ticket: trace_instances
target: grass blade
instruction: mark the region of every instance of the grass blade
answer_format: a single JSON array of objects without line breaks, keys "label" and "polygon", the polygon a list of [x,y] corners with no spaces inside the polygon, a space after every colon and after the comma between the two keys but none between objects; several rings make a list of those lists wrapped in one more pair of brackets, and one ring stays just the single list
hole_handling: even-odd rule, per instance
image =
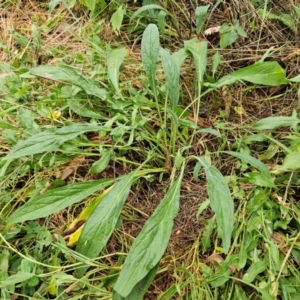
[{"label": "grass blade", "polygon": [[173,225],[173,221],[178,212],[179,206],[180,188],[183,172],[181,174],[177,180],[171,185],[166,195],[147,222],[133,244],[125,261],[118,279],[114,287],[114,290],[123,297],[127,297],[133,289],[136,284],[147,275],[152,268],[158,263],[166,249],[171,233]]},{"label": "grass blade", "polygon": [[48,216],[84,199],[99,190],[104,188],[113,183],[113,179],[103,179],[95,181],[89,182],[77,183],[52,190],[45,193],[32,198],[26,203],[18,209],[8,218],[8,222],[12,223],[23,222],[28,220],[32,220]]},{"label": "grass blade", "polygon": [[157,26],[153,24],[149,24],[145,30],[143,34],[141,49],[142,55],[142,60],[145,71],[149,80],[152,90],[156,95],[156,90],[155,77],[157,69],[158,64],[159,50],[159,32]]},{"label": "grass blade", "polygon": [[119,92],[119,70],[124,60],[126,52],[126,50],[125,48],[121,48],[119,49],[115,49],[110,51],[108,55],[107,62],[108,72],[109,78],[111,81],[116,91]]},{"label": "grass blade", "polygon": [[[89,217],[83,229],[77,244],[76,251],[90,258],[95,258],[106,244],[114,229],[125,201],[129,193],[134,180],[135,172],[132,172],[118,182],[113,189],[109,191],[107,195],[101,200]],[[85,271],[88,267],[83,267],[78,270],[78,275],[83,275]]]},{"label": "grass blade", "polygon": [[223,176],[216,167],[209,165],[203,158],[195,157],[201,163],[205,170],[207,181],[207,187],[211,208],[215,212],[216,216],[216,220],[222,234],[222,240],[223,244],[224,252],[227,253],[230,247],[231,241],[231,237],[233,229],[234,217],[234,209],[233,202],[228,185]]},{"label": "grass blade", "polygon": [[166,85],[168,93],[170,99],[171,107],[172,110],[175,111],[179,98],[179,91],[180,87],[179,82],[180,71],[179,66],[178,66],[173,58],[165,49],[161,48],[160,51],[160,56],[161,54],[163,68],[166,80]]}]

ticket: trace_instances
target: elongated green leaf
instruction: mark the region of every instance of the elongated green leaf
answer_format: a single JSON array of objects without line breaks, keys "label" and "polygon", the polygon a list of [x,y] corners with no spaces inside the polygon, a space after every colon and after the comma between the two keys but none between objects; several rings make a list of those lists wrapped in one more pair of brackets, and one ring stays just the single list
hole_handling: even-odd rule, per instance
[{"label": "elongated green leaf", "polygon": [[189,56],[189,53],[185,50],[187,49],[181,48],[180,50],[172,54],[172,56],[178,67],[180,68],[185,59]]},{"label": "elongated green leaf", "polygon": [[85,132],[97,131],[104,130],[108,130],[103,127],[95,125],[89,124],[74,124],[76,125],[66,126],[56,129],[58,128],[49,129],[31,136],[29,139],[23,141],[19,141],[12,149],[4,158],[5,160],[9,160],[18,158],[29,155],[51,151],[56,149],[66,141],[71,140],[75,138],[79,135]]},{"label": "elongated green leaf", "polygon": [[[114,230],[123,206],[125,201],[127,198],[131,188],[134,178],[135,172],[132,172],[118,182],[112,190],[100,201],[86,222],[77,244],[76,251],[90,258],[95,258],[106,244],[113,231]],[[88,267],[83,267],[77,270],[79,275],[83,275],[85,271]]]},{"label": "elongated green leaf", "polygon": [[296,13],[298,18],[300,19],[300,7],[293,4],[293,7]]},{"label": "elongated green leaf", "polygon": [[290,171],[300,170],[300,153],[298,152],[293,152],[288,154],[287,155],[284,159],[282,165],[278,165],[274,167],[274,169],[273,173],[278,174]]},{"label": "elongated green leaf", "polygon": [[[157,0],[142,0],[142,6],[144,7],[150,5],[154,5],[152,4],[156,5]],[[158,16],[158,12],[154,9],[149,9],[149,11],[147,15],[148,16],[152,18],[157,18]],[[163,10],[158,11],[161,12],[163,12]]]},{"label": "elongated green leaf", "polygon": [[92,13],[95,9],[96,5],[96,0],[84,0],[83,2],[88,8]]},{"label": "elongated green leaf", "polygon": [[159,50],[159,34],[157,26],[153,24],[149,24],[145,30],[143,34],[141,49],[142,55],[142,60],[144,68],[149,80],[152,89],[154,93],[156,90],[155,76],[156,74],[158,64]]},{"label": "elongated green leaf", "polygon": [[261,62],[235,71],[230,74],[223,77],[215,83],[211,84],[205,84],[214,88],[219,88],[225,85],[229,85],[234,83],[237,81],[246,81],[257,84],[271,86],[277,86],[281,84],[286,84],[290,81],[285,77],[285,72],[280,65],[276,62]]},{"label": "elongated green leaf", "polygon": [[295,111],[294,110],[292,116],[288,117],[289,116],[269,117],[260,120],[251,126],[255,129],[260,130],[272,130],[281,127],[291,126],[296,131],[297,131],[297,127],[300,122],[300,120],[297,116],[297,112]]},{"label": "elongated green leaf", "polygon": [[259,186],[265,187],[276,188],[276,186],[274,183],[275,177],[267,177],[262,174],[263,173],[255,172],[247,172],[249,173],[244,173],[244,176],[249,182],[258,187]]},{"label": "elongated green leaf", "polygon": [[123,7],[121,4],[118,9],[114,12],[111,18],[111,22],[113,29],[116,33],[119,33],[122,23],[124,15],[124,12]]},{"label": "elongated green leaf", "polygon": [[156,274],[159,264],[158,264],[153,268],[152,268],[149,272],[142,280],[138,282],[127,297],[123,297],[120,295],[115,291],[114,291],[112,300],[142,300],[144,295],[147,291],[150,285]]},{"label": "elongated green leaf", "polygon": [[27,280],[36,275],[34,273],[24,272],[25,273],[21,272],[23,273],[18,273],[10,276],[4,280],[0,282],[0,288],[2,288],[16,284]]},{"label": "elongated green leaf", "polygon": [[294,77],[290,79],[289,80],[289,81],[299,83],[300,81],[300,74],[299,74]]},{"label": "elongated green leaf", "polygon": [[64,1],[62,0],[51,0],[48,2],[49,12],[52,13],[52,12],[56,6],[62,2]]},{"label": "elongated green leaf", "polygon": [[73,99],[67,99],[67,103],[70,109],[74,112],[80,116],[91,118],[104,120],[108,120],[109,118],[105,115],[98,109],[93,108],[89,102],[88,103],[86,99],[77,99],[71,98]]},{"label": "elongated green leaf", "polygon": [[231,237],[233,229],[234,217],[234,209],[233,202],[228,185],[221,173],[213,166],[209,165],[205,159],[199,157],[195,157],[203,166],[205,170],[207,182],[207,187],[211,208],[215,212],[216,216],[216,220],[219,228],[222,234],[223,247],[226,254],[230,247],[231,241]]},{"label": "elongated green leaf", "polygon": [[112,149],[105,149],[101,154],[101,158],[93,164],[89,170],[88,174],[92,174],[101,173],[107,166],[111,159],[113,155],[113,153]]},{"label": "elongated green leaf", "polygon": [[196,17],[196,31],[198,35],[202,29],[204,23],[207,16],[207,13],[210,6],[210,4],[205,6],[200,6],[196,8],[196,13],[195,11]]},{"label": "elongated green leaf", "polygon": [[267,268],[265,261],[264,261],[261,260],[254,263],[250,266],[245,274],[244,273],[243,280],[246,282],[251,282],[256,278],[258,274],[266,270]]},{"label": "elongated green leaf", "polygon": [[218,51],[216,51],[213,57],[212,66],[212,70],[213,76],[214,76],[217,70],[217,69],[222,61],[223,60],[223,56],[219,54],[221,53]]},{"label": "elongated green leaf", "polygon": [[[293,17],[289,14],[280,13],[276,14],[269,12],[268,12],[266,16],[268,20],[278,20],[291,29],[295,33],[299,32],[295,21]],[[265,13],[264,9],[258,9],[257,12],[264,17]]]},{"label": "elongated green leaf", "polygon": [[108,73],[110,79],[116,91],[119,91],[119,85],[118,87],[119,81],[119,69],[123,62],[125,57],[126,50],[125,48],[121,48],[119,49],[115,49],[110,51],[108,55],[107,61]]},{"label": "elongated green leaf", "polygon": [[99,88],[95,85],[93,81],[79,73],[74,69],[68,66],[38,66],[40,67],[33,68],[29,71],[32,75],[37,76],[56,81],[70,84],[75,85],[80,87],[89,95],[95,96],[105,100],[107,92],[103,89]]},{"label": "elongated green leaf", "polygon": [[161,6],[154,4],[150,4],[148,5],[144,5],[135,12],[130,19],[130,21],[131,21],[137,17],[143,12],[155,9],[161,10],[165,12],[167,15],[168,13],[168,11],[166,10]]},{"label": "elongated green leaf", "polygon": [[261,174],[270,179],[272,177],[269,170],[264,163],[252,156],[242,153],[230,151],[222,151],[222,153],[225,153],[234,156],[247,163],[254,167],[261,172]]},{"label": "elongated green leaf", "polygon": [[[176,283],[172,285],[162,294],[160,294],[158,300],[165,300],[176,299],[180,299],[179,296],[186,286],[193,284],[192,279],[188,279],[180,283]],[[179,298],[174,295],[178,293]],[[193,278],[193,276],[189,276],[189,278]]]},{"label": "elongated green leaf", "polygon": [[165,49],[161,48],[160,50],[160,54],[162,59],[163,68],[166,80],[166,85],[168,93],[170,99],[171,107],[172,110],[175,111],[179,98],[179,93],[180,87],[179,82],[180,70],[178,66],[173,58]]},{"label": "elongated green leaf", "polygon": [[193,40],[185,41],[184,44],[185,49],[189,51],[193,56],[195,62],[198,80],[198,81],[203,82],[204,78],[204,74],[206,69],[207,61],[207,42],[203,41],[201,42],[200,43],[198,39],[191,39]]},{"label": "elongated green leaf", "polygon": [[138,282],[147,275],[152,268],[158,263],[166,249],[171,233],[173,225],[173,221],[178,212],[179,207],[180,187],[183,173],[182,171],[180,177],[172,184],[163,200],[158,206],[153,214],[147,221],[142,230],[132,245],[121,271],[118,279],[113,289],[120,295],[124,297],[127,297]]},{"label": "elongated green leaf", "polygon": [[112,179],[102,179],[97,181],[77,183],[61,187],[54,190],[50,190],[45,193],[32,198],[26,203],[15,211],[13,213],[8,219],[8,222],[12,223],[23,222],[29,220],[33,220],[39,218],[45,217],[57,212],[73,204],[78,202],[91,195],[99,190],[111,185],[115,181]]},{"label": "elongated green leaf", "polygon": [[210,248],[212,243],[211,236],[215,227],[216,220],[216,216],[213,216],[213,217],[205,221],[205,228],[202,235],[201,242],[202,254],[203,254]]},{"label": "elongated green leaf", "polygon": [[160,32],[164,32],[165,31],[166,23],[166,18],[167,14],[166,12],[161,10],[157,15],[157,21],[158,27],[160,31]]}]

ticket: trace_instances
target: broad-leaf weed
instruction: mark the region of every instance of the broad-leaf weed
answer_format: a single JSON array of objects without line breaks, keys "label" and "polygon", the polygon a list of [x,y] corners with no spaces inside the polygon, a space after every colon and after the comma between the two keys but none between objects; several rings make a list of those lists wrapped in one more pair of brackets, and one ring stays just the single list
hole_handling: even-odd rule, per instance
[{"label": "broad-leaf weed", "polygon": [[[294,89],[299,81],[297,75],[290,79],[282,65],[272,58],[276,51],[268,50],[248,64],[226,69],[226,48],[234,47],[240,37],[249,38],[238,20],[225,21],[220,29],[220,49],[213,48],[203,30],[221,3],[199,7],[189,13],[176,1],[165,1],[165,8],[153,1],[144,1],[141,7],[132,7],[120,1],[43,1],[31,18],[31,28],[9,29],[0,44],[5,56],[0,65],[0,132],[1,145],[0,172],[1,188],[0,277],[1,299],[143,299],[148,289],[153,290],[152,299],[295,299],[299,292],[299,275],[297,269],[300,257],[299,237],[298,172],[300,168],[299,141],[299,120],[295,109],[290,116],[268,116],[247,124],[237,124],[235,118],[231,123],[224,119],[208,125],[201,121],[202,109],[221,93],[225,99],[225,114],[220,112],[216,119],[229,116],[233,99],[228,92],[240,86],[243,92],[281,87]],[[194,222],[202,226],[185,248],[175,253],[168,249],[174,236],[181,233],[173,230],[191,185],[201,188],[204,196],[195,197],[197,209],[181,222]],[[258,11],[265,19],[281,21],[295,33],[299,8],[294,6],[293,15],[279,14],[266,14],[267,7]],[[68,42],[53,44],[44,37],[56,30]],[[20,7],[8,1],[3,7],[5,14],[0,16],[7,21],[12,17],[10,9]],[[170,281],[158,289],[151,283],[165,273]],[[196,35],[181,33],[182,24],[189,19]],[[130,201],[133,196],[150,188],[156,192],[148,200],[140,196]],[[151,209],[144,213],[139,203],[151,202]],[[175,37],[181,41],[175,48],[169,41]],[[39,9],[49,14],[48,20],[39,16]],[[174,7],[182,14],[184,20],[177,20]],[[242,120],[244,109],[236,110],[239,114]],[[57,30],[60,24],[69,28]],[[70,43],[78,43],[79,50]]]}]

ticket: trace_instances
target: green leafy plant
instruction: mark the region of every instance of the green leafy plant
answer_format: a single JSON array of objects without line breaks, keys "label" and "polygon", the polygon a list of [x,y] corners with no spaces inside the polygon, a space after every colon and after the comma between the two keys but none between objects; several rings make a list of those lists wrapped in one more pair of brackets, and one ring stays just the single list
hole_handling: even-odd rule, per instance
[{"label": "green leafy plant", "polygon": [[122,5],[120,5],[116,11],[113,14],[111,18],[111,23],[113,28],[116,33],[119,33],[123,20],[124,16],[124,9]]},{"label": "green leafy plant", "polygon": [[[272,298],[297,299],[299,275],[294,263],[299,260],[299,209],[297,202],[298,175],[300,166],[299,147],[299,121],[296,110],[289,116],[273,116],[257,120],[253,125],[244,125],[243,114],[239,123],[235,115],[228,123],[219,115],[215,124],[203,125],[202,117],[208,115],[207,106],[215,114],[218,95],[226,89],[240,89],[244,97],[252,89],[260,89],[267,93],[269,87],[287,88],[288,92],[297,88],[299,76],[288,79],[283,68],[273,59],[275,51],[267,50],[261,59],[228,67],[224,50],[211,48],[207,41],[194,38],[179,41],[182,48],[168,46],[168,41],[182,21],[178,16],[182,11],[184,20],[190,20],[178,2],[168,0],[169,10],[150,0],[134,12],[121,1],[81,1],[83,12],[90,11],[90,22],[75,39],[86,41],[86,48],[75,55],[63,52],[47,65],[36,66],[27,54],[43,47],[41,30],[36,24],[31,28],[32,39],[16,31],[11,33],[24,49],[11,54],[12,62],[0,64],[1,111],[0,120],[2,148],[0,162],[1,193],[0,272],[1,299],[8,299],[13,296],[38,298],[76,299],[87,297],[98,299],[142,299],[156,276],[168,272],[173,281],[158,295],[157,299],[225,299]],[[178,214],[186,203],[186,192],[204,186],[207,193],[200,196],[197,189],[192,196],[197,210],[192,217],[197,220],[195,231],[200,233],[176,254],[166,252]],[[144,185],[161,189],[157,194],[152,194],[147,201],[160,203],[148,214],[126,201],[144,189]],[[238,22],[227,21],[221,28],[221,48],[232,46],[239,36],[248,37]],[[188,37],[194,30],[198,35],[203,29],[207,18],[220,4],[219,0],[211,10],[209,5],[196,8],[195,21],[191,20]],[[77,1],[49,1],[48,6],[51,14],[58,14],[50,27],[59,20],[61,6],[71,12]],[[134,29],[144,30],[141,41],[141,62],[130,52],[139,50],[139,39],[126,23],[130,16]],[[104,31],[103,20],[96,21],[103,8],[107,7],[105,19],[110,20],[113,32]],[[146,222],[139,221],[140,232],[124,232],[126,224],[137,221],[141,215]],[[103,45],[107,32],[119,40]]]},{"label": "green leafy plant", "polygon": [[246,38],[247,38],[247,34],[246,33],[240,25],[238,20],[231,25],[229,25],[226,23],[222,24],[222,25],[219,31],[221,33],[220,46],[222,49],[227,48],[227,47],[235,42],[239,36]]},{"label": "green leafy plant", "polygon": [[[149,271],[156,266],[164,252],[172,229],[172,222],[178,211],[179,192],[185,163],[179,159],[177,168],[181,167],[181,176],[172,184],[165,198],[152,216],[145,225],[132,247],[116,285],[115,289],[121,296],[126,297],[130,294],[137,283],[146,276]],[[135,175],[132,173],[121,179],[111,191],[102,199],[89,216],[77,243],[76,251],[90,258],[95,258],[104,246],[114,229],[124,203],[128,194]],[[154,25],[149,25],[144,33],[142,44],[142,54],[143,62],[158,113],[160,109],[156,77],[159,53],[161,55],[166,81],[167,95],[165,109],[170,105],[171,111],[176,113],[179,97],[179,68],[172,56],[164,49],[159,50],[158,28]],[[98,181],[63,187],[34,198],[13,213],[9,220],[11,222],[20,222],[34,218],[38,210],[41,218],[79,201],[111,183],[111,180],[105,180],[102,185]],[[229,252],[233,227],[233,204],[227,184],[218,170],[202,159],[196,157],[204,168],[207,178],[211,206],[216,214],[216,220],[220,229],[225,253]],[[25,141],[19,142],[6,157],[5,161],[56,149],[65,142],[75,138],[86,131],[101,131],[106,132],[110,129],[104,126],[78,124],[71,126],[63,127],[57,130],[48,130],[34,135]],[[104,99],[105,92],[92,85],[88,79],[76,74],[72,69],[65,67],[39,67],[31,70],[31,74],[49,79],[53,79],[80,86],[88,94]],[[246,80],[268,84],[274,75],[270,79],[270,74],[276,74],[283,84],[287,81],[281,72],[277,73],[278,66],[269,69],[262,65],[255,65],[226,76],[213,85],[213,89],[240,80]],[[202,87],[206,65],[207,54],[205,42],[198,43],[194,40],[185,43],[185,47],[193,56],[197,72],[198,94],[196,113],[199,114]],[[124,57],[124,49],[113,50],[108,58],[108,71],[109,77],[115,89],[118,90],[118,72]],[[149,243],[146,249],[150,253],[140,256],[140,243]],[[177,116],[172,116],[173,131],[178,131],[179,127]],[[134,271],[136,265],[130,256],[139,259],[139,272]],[[160,115],[160,122],[167,127],[167,115]],[[256,70],[262,66],[269,81],[264,81],[264,75]],[[82,276],[88,267],[83,267],[78,272]],[[129,274],[135,274],[135,277],[130,276],[132,281],[128,282]],[[160,241],[161,245],[158,249],[156,239]],[[165,132],[164,137],[166,142],[169,137]],[[172,212],[168,207],[178,208]],[[157,229],[156,233],[151,239],[150,230],[154,234]],[[167,230],[162,220],[169,226]],[[263,170],[263,166],[257,165],[259,169]],[[110,199],[116,199],[113,203]],[[175,146],[171,149],[175,151]]]}]

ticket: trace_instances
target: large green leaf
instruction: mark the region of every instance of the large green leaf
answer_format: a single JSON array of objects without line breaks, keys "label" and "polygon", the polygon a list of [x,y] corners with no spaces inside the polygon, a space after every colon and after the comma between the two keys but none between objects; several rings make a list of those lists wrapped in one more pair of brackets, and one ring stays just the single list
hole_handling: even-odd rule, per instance
[{"label": "large green leaf", "polygon": [[23,141],[19,141],[12,149],[4,158],[6,160],[10,160],[19,158],[25,156],[51,151],[56,149],[60,146],[67,141],[75,138],[79,135],[85,132],[108,130],[101,126],[90,124],[75,124],[70,126],[66,126],[59,128],[48,129],[42,132],[33,135],[28,139]]},{"label": "large green leaf", "polygon": [[[106,244],[113,231],[114,230],[123,206],[125,201],[127,198],[134,180],[135,172],[132,172],[126,176],[116,184],[114,188],[108,192],[106,196],[100,201],[86,222],[79,239],[76,247],[76,251],[90,258],[95,258]],[[77,271],[79,275],[83,275],[88,266],[78,269]]]},{"label": "large green leaf", "polygon": [[156,89],[155,77],[158,65],[159,49],[159,32],[157,26],[153,24],[149,24],[145,30],[143,34],[141,48],[143,66],[144,66],[146,74],[147,74],[150,84],[151,87],[154,93]]},{"label": "large green leaf", "polygon": [[13,212],[13,214],[8,218],[8,222],[12,223],[23,222],[29,220],[33,220],[39,218],[45,217],[57,212],[73,204],[78,202],[96,192],[99,190],[104,188],[113,183],[113,179],[102,179],[97,181],[77,183],[61,187],[54,190],[50,190],[45,193],[32,198],[22,206]]},{"label": "large green leaf", "polygon": [[216,220],[222,236],[223,247],[226,254],[230,247],[231,241],[231,237],[233,229],[234,217],[234,207],[230,192],[228,185],[223,176],[215,167],[211,165],[204,159],[199,157],[194,157],[203,165],[206,175],[207,183],[207,187],[211,208],[215,212],[216,216]]},{"label": "large green leaf", "polygon": [[203,41],[201,42],[200,43],[198,39],[191,39],[193,40],[185,41],[184,44],[185,49],[189,51],[193,56],[195,63],[197,73],[198,81],[202,83],[204,79],[204,74],[206,69],[207,61],[207,42]]},{"label": "large green leaf", "polygon": [[121,48],[119,49],[115,49],[110,51],[108,55],[107,61],[107,65],[109,78],[111,81],[116,91],[119,91],[119,85],[118,87],[119,81],[119,70],[124,60],[126,52],[126,50],[125,48]]},{"label": "large green leaf", "polygon": [[271,86],[277,86],[281,84],[286,84],[290,81],[285,77],[285,72],[281,66],[276,62],[260,62],[262,63],[257,63],[244,68],[242,68],[227,75],[218,80],[216,83],[210,84],[205,84],[214,88],[219,88],[223,86],[232,84],[238,81],[245,81],[257,84]]},{"label": "large green leaf", "polygon": [[180,88],[179,81],[180,71],[179,67],[171,55],[165,49],[161,48],[160,50],[160,54],[162,59],[163,68],[166,80],[166,85],[168,93],[170,99],[171,107],[172,110],[175,111],[179,98],[179,92]]},{"label": "large green leaf", "polygon": [[177,180],[172,184],[167,193],[152,215],[147,221],[142,230],[132,245],[121,271],[118,279],[114,287],[114,290],[123,297],[127,297],[133,289],[135,285],[145,277],[154,266],[158,263],[166,249],[171,233],[173,225],[173,221],[178,212],[179,208],[180,188],[183,172],[181,174]]},{"label": "large green leaf", "polygon": [[99,88],[93,81],[79,73],[75,69],[68,66],[38,66],[40,67],[33,68],[29,71],[32,75],[37,76],[56,81],[70,84],[75,85],[80,87],[89,95],[95,96],[105,100],[107,92],[103,89]]}]

